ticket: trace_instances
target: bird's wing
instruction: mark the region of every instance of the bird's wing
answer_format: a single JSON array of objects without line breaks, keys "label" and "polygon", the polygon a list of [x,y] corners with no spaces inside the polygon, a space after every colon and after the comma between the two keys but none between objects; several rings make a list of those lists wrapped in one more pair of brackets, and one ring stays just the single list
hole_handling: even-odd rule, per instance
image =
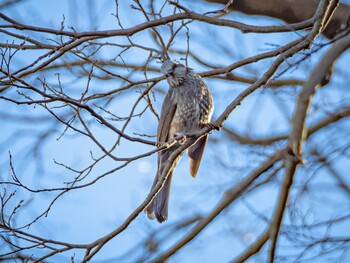
[{"label": "bird's wing", "polygon": [[[170,170],[167,178],[163,186],[153,200],[151,204],[147,207],[147,211],[148,217],[152,219],[157,218],[158,222],[162,222],[167,220],[168,214],[168,206],[170,191],[170,187],[173,170]],[[169,91],[166,96],[163,103],[159,124],[158,123],[157,141],[162,143],[167,142],[170,138],[169,133],[171,126],[175,113],[177,106],[171,99],[171,91]],[[158,153],[158,169],[156,177],[153,184],[153,188],[158,181],[161,175],[164,163],[168,158],[171,154],[175,146],[173,146]],[[179,158],[173,162],[176,164],[178,162]]]},{"label": "bird's wing", "polygon": [[171,125],[177,106],[172,100],[171,97],[171,92],[168,92],[164,100],[162,108],[161,113],[160,119],[158,127],[157,138],[158,142],[164,142],[168,141],[168,137]]},{"label": "bird's wing", "polygon": [[[168,205],[172,172],[173,171],[169,171],[168,177],[162,188],[149,205],[146,209],[149,218],[152,219],[156,218],[160,223],[167,219],[168,213]],[[163,143],[168,141],[169,133],[170,129],[175,113],[177,105],[171,100],[171,91],[169,91],[166,96],[164,100],[161,112],[160,120],[158,126],[157,137],[157,141]],[[167,160],[172,151],[172,147],[168,148],[158,153],[158,169],[152,188],[156,185],[161,174],[163,165],[161,163]]]}]

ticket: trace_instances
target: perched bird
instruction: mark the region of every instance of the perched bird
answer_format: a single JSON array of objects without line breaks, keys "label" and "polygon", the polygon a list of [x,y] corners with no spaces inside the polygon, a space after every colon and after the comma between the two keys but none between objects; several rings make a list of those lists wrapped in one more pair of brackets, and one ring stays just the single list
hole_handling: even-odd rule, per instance
[{"label": "perched bird", "polygon": [[[214,109],[214,104],[212,96],[208,88],[200,76],[196,75],[191,68],[179,63],[166,60],[161,67],[161,71],[166,77],[170,88],[163,103],[160,118],[157,135],[158,142],[162,143],[166,142],[179,135],[198,131],[205,125],[210,123],[212,114]],[[151,220],[155,218],[161,223],[168,219],[168,207],[171,181],[174,170],[181,157],[180,155],[174,162],[172,167],[168,174],[166,181],[161,189],[146,209],[146,213]],[[190,160],[190,172],[193,178],[196,176],[203,155],[207,140],[207,135],[199,140],[187,150]],[[153,184],[153,188],[161,176],[165,163],[173,152],[181,145],[177,142],[176,144],[158,153],[158,168],[156,177]]]}]

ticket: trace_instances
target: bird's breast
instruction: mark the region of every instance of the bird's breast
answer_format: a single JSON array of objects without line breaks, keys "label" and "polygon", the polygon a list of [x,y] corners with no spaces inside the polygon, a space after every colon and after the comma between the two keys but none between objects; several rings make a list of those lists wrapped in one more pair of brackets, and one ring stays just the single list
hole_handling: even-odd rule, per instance
[{"label": "bird's breast", "polygon": [[177,107],[172,121],[171,128],[169,135],[172,135],[177,132],[192,132],[200,129],[204,123],[210,122],[211,116],[210,103],[207,97],[202,94],[208,95],[200,90],[196,92],[193,90],[188,91],[184,90],[177,90],[174,97]]}]

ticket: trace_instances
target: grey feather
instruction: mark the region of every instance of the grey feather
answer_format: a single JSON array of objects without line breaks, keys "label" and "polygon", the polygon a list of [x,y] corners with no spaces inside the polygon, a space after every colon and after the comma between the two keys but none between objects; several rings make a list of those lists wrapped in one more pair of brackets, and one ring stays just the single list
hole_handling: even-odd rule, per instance
[{"label": "grey feather", "polygon": [[[208,88],[200,76],[194,74],[193,70],[185,65],[167,60],[163,64],[161,70],[166,77],[170,88],[163,103],[158,129],[157,138],[158,142],[166,142],[172,139],[178,133],[190,133],[198,131],[206,124],[210,122],[214,107],[213,99]],[[181,157],[180,155],[173,163],[172,167],[169,172],[167,179],[163,186],[146,210],[148,217],[152,219],[156,218],[160,222],[167,220],[171,181],[174,170]],[[203,155],[207,140],[207,135],[199,140],[188,150],[191,166],[190,171],[192,176],[195,177],[197,173]],[[164,164],[174,150],[178,148],[180,144],[176,144],[171,147],[158,153],[158,169],[156,177],[153,184],[153,188],[156,185],[164,168]]]}]

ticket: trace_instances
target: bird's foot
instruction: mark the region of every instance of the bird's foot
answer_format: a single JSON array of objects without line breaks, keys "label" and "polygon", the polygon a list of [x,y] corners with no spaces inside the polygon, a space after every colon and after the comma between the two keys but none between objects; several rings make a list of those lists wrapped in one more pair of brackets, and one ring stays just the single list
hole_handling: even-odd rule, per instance
[{"label": "bird's foot", "polygon": [[175,137],[180,137],[178,140],[178,142],[182,145],[186,140],[188,136],[185,132],[175,132]]}]

